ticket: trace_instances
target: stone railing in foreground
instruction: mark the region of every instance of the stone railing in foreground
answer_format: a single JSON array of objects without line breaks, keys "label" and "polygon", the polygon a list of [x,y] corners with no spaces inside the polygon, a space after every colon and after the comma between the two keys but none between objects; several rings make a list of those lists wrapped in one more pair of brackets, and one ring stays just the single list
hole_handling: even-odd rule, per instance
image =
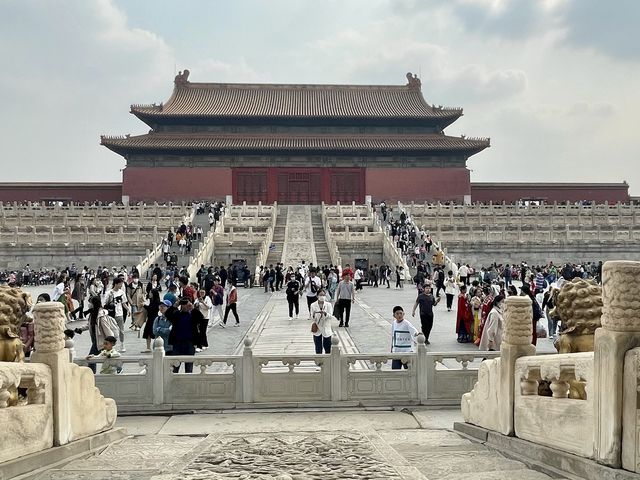
[{"label": "stone railing in foreground", "polygon": [[532,356],[535,348],[530,345],[531,305],[527,297],[510,297],[506,299],[504,332],[500,358],[483,362],[478,373],[478,382],[470,393],[464,395],[461,403],[463,415],[466,422],[507,435],[513,435],[526,440],[591,459],[611,467],[640,472],[640,401],[638,394],[640,383],[640,331],[640,302],[637,295],[637,286],[640,282],[640,262],[605,262],[603,269],[603,302],[602,327],[595,331],[594,352],[551,355],[542,357]]},{"label": "stone railing in foreground", "polygon": [[[36,304],[33,312],[35,321],[35,351],[28,364],[22,363],[0,362],[0,425],[2,429],[0,436],[0,478],[6,471],[2,464],[26,455],[45,450],[54,446],[60,446],[113,428],[117,413],[115,401],[104,398],[95,386],[93,373],[89,369],[70,362],[69,351],[65,349],[64,333],[65,317],[63,306],[56,301]],[[26,388],[26,398],[16,401],[16,388]],[[34,470],[39,465],[33,465]]]},{"label": "stone railing in foreground", "polygon": [[[165,356],[161,339],[156,339],[152,358],[122,358],[104,361],[123,368],[124,373],[117,375],[96,375],[96,383],[104,394],[114,398],[122,411],[131,411],[213,409],[240,404],[306,405],[412,405],[458,405],[462,394],[477,380],[477,366],[481,359],[494,357],[496,352],[463,352],[427,353],[423,335],[418,337],[417,354],[344,354],[334,335],[332,353],[327,355],[254,355],[251,340],[246,338],[242,355],[232,356]],[[171,367],[193,361],[193,374],[173,373]],[[410,366],[405,370],[392,370],[390,366],[393,359],[401,360]],[[370,368],[361,369],[363,363]],[[78,359],[83,365],[87,361]]]}]

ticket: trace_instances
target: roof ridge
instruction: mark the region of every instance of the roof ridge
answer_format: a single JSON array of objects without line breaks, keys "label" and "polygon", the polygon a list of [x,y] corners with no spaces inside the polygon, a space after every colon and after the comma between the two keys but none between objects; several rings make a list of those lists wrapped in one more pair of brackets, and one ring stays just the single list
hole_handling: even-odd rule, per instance
[{"label": "roof ridge", "polygon": [[384,85],[362,84],[311,84],[303,83],[299,84],[293,83],[244,83],[240,82],[234,83],[210,82],[188,82],[184,84],[177,85],[177,88],[210,88],[229,89],[234,88],[241,89],[245,88],[249,89],[262,89],[303,90],[307,89],[314,90],[328,90],[335,89],[358,90],[362,89],[367,90],[409,90],[408,85]]},{"label": "roof ridge", "polygon": [[125,138],[135,138],[147,136],[152,136],[156,138],[196,138],[200,137],[209,138],[243,138],[247,139],[260,138],[289,138],[294,139],[315,138],[338,139],[347,138],[390,139],[388,138],[399,139],[442,138],[458,139],[474,141],[489,141],[491,137],[470,137],[462,135],[458,136],[448,135],[436,132],[422,133],[308,133],[276,133],[266,132],[262,133],[248,132],[240,132],[236,133],[224,132],[159,132],[151,131],[147,133],[136,135],[116,135],[108,136],[104,135],[100,138],[121,140]]}]

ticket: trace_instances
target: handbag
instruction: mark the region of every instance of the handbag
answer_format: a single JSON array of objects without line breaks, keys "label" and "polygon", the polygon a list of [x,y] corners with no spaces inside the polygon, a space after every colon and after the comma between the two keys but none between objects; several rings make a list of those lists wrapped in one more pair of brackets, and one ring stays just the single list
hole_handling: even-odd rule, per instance
[{"label": "handbag", "polygon": [[316,333],[319,331],[319,328],[316,322],[313,322],[311,326],[311,332],[315,334]]}]

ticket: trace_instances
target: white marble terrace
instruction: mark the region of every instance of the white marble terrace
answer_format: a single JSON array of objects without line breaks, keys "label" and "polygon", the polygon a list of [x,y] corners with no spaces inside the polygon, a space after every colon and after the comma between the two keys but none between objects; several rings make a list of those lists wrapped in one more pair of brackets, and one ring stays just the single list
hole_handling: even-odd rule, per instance
[{"label": "white marble terrace", "polygon": [[[461,407],[466,422],[506,435],[512,435],[542,445],[591,459],[603,464],[640,473],[640,405],[638,392],[640,385],[640,304],[637,295],[637,286],[640,281],[640,262],[610,261],[603,265],[603,294],[602,327],[596,330],[594,352],[534,356],[534,347],[530,345],[531,305],[527,297],[510,297],[506,299],[505,326],[500,358],[483,362],[478,373],[478,381],[472,391],[463,396]],[[569,398],[570,386],[573,381],[585,382],[586,398],[580,399]],[[541,394],[538,387],[541,380],[550,382],[551,396]]]}]

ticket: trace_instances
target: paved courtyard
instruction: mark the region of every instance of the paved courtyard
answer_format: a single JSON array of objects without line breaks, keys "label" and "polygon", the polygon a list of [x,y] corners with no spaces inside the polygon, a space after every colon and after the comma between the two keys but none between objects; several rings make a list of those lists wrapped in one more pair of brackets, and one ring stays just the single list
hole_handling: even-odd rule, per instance
[{"label": "paved courtyard", "polygon": [[[244,338],[247,334],[253,339],[255,352],[259,354],[314,354],[314,349],[307,313],[306,301],[302,297],[300,303],[300,315],[298,319],[289,320],[286,298],[283,292],[267,293],[261,288],[244,288],[240,287],[238,310],[240,318],[240,327],[234,327],[233,316],[224,329],[219,326],[220,319],[216,316],[210,324],[208,337],[210,347],[205,353],[211,355],[231,355],[240,351]],[[420,331],[419,314],[412,318],[411,313],[417,292],[413,286],[407,286],[403,289],[366,287],[357,294],[356,304],[352,307],[350,328],[335,328],[342,346],[351,353],[386,353],[390,351],[390,331],[393,305],[402,305],[406,316]],[[476,351],[477,346],[457,343],[455,331],[456,311],[447,312],[444,297],[435,309],[435,319],[428,350],[433,352]],[[127,329],[125,334],[126,356],[140,356],[146,345],[145,340],[139,337],[138,333]],[[90,342],[89,336],[87,332],[74,337],[76,356],[84,356],[89,352]],[[539,339],[538,352],[555,351],[550,339]],[[52,286],[26,288],[35,298],[39,293],[52,291]],[[80,321],[69,323],[70,328],[82,325]]]},{"label": "paved courtyard", "polygon": [[118,418],[118,426],[125,427],[132,436],[95,454],[78,459],[31,477],[41,480],[119,479],[158,480],[246,479],[257,480],[318,480],[322,479],[403,480],[542,480],[552,478],[447,429],[460,418],[459,412],[448,410],[418,410],[413,412],[386,410],[342,410],[344,411],[246,412],[165,417],[161,416],[124,417]]}]

